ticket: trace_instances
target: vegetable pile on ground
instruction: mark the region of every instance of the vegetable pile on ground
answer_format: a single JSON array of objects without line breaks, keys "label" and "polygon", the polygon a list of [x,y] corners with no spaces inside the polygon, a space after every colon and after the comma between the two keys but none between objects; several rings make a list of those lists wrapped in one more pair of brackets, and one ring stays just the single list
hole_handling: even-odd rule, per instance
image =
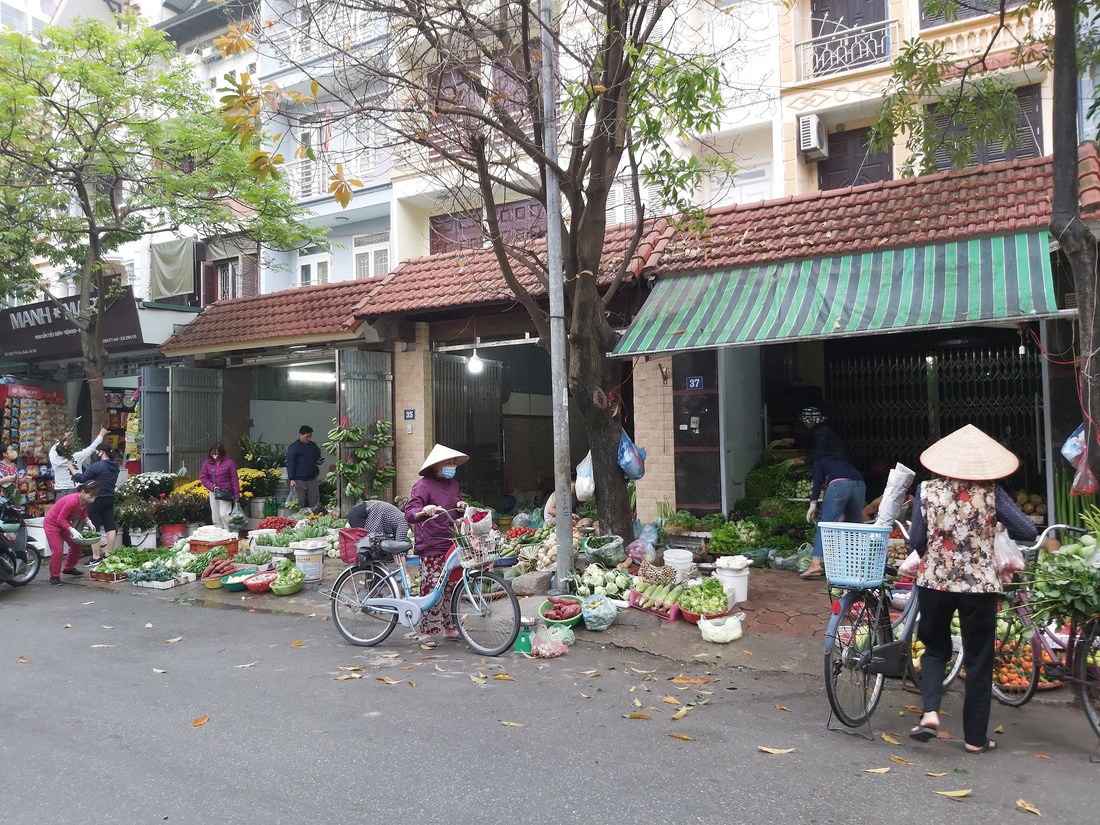
[{"label": "vegetable pile on ground", "polygon": [[566,621],[581,615],[581,605],[574,599],[566,597],[549,596],[548,600],[553,607],[542,612],[543,617],[549,619],[557,621]]},{"label": "vegetable pile on ground", "polygon": [[682,594],[679,599],[679,604],[681,608],[697,614],[706,615],[725,613],[728,608],[728,598],[721,584],[716,578],[708,577],[700,584],[689,586]]},{"label": "vegetable pile on ground", "polygon": [[676,604],[686,588],[683,584],[675,583],[652,583],[643,581],[634,588],[636,592],[634,606],[639,608],[653,611],[665,616],[670,614],[672,606]]},{"label": "vegetable pile on ground", "polygon": [[641,577],[632,577],[623,570],[619,569],[606,569],[600,564],[590,564],[580,576],[574,575],[571,579],[577,594],[582,597],[586,597],[590,595],[605,595],[615,599],[627,600],[632,585],[641,583]]},{"label": "vegetable pile on ground", "polygon": [[234,558],[235,563],[239,565],[253,565],[260,566],[268,564],[271,561],[272,555],[269,551],[261,548],[257,548],[246,554],[238,553]]},{"label": "vegetable pile on ground", "polygon": [[237,571],[236,565],[228,559],[224,558],[214,558],[210,562],[201,572],[201,579],[216,578],[220,578]]},{"label": "vegetable pile on ground", "polygon": [[295,566],[293,562],[288,559],[276,565],[276,570],[279,574],[278,578],[272,583],[272,587],[288,587],[303,582],[305,578],[305,574]]},{"label": "vegetable pile on ground", "polygon": [[296,522],[287,518],[279,516],[268,516],[259,521],[255,529],[273,529],[280,531],[286,528],[294,526]]}]

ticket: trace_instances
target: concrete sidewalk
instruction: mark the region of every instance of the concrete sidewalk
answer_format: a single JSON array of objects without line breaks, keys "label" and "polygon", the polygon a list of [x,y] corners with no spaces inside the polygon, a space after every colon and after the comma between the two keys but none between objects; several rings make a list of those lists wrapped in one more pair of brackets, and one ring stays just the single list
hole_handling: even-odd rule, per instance
[{"label": "concrete sidewalk", "polygon": [[[667,622],[650,613],[635,609],[624,609],[606,632],[587,631],[581,623],[574,631],[581,642],[644,652],[687,663],[700,654],[709,654],[715,664],[761,671],[778,671],[817,675],[821,673],[822,639],[830,611],[823,580],[805,581],[793,573],[756,569],[750,573],[749,598],[735,609],[745,613],[743,638],[726,646],[703,641],[698,627],[683,621]],[[66,586],[76,585],[91,590],[103,590],[209,608],[321,618],[330,614],[329,588],[346,565],[338,559],[325,559],[322,582],[308,585],[296,595],[281,597],[271,593],[259,595],[246,591],[230,592],[223,588],[209,589],[200,581],[164,590],[133,586],[129,582],[109,583],[92,581],[86,576],[75,579],[65,576]],[[523,616],[535,617],[543,597],[520,598]]]}]

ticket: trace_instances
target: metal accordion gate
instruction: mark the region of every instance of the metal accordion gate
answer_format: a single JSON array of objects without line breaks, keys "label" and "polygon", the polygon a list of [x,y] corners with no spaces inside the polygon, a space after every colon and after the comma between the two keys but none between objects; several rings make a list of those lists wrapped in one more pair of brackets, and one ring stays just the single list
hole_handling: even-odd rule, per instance
[{"label": "metal accordion gate", "polygon": [[1043,415],[1041,355],[1030,347],[1021,355],[1018,346],[1006,344],[951,348],[889,354],[849,355],[825,360],[831,423],[845,441],[856,467],[866,470],[876,458],[884,460],[891,466],[900,461],[922,474],[918,456],[931,443],[965,425],[974,424],[1013,451],[1021,461],[1022,484],[1043,489]]}]

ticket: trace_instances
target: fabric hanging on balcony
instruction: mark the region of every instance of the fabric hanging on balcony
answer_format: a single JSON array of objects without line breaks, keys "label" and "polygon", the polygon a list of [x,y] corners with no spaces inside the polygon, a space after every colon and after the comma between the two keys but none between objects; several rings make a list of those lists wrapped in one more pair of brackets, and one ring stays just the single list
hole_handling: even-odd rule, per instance
[{"label": "fabric hanging on balcony", "polygon": [[1006,320],[1032,320],[1059,314],[1054,295],[1047,233],[1041,232],[767,265],[736,270],[675,276],[659,280],[612,354],[619,357],[765,343],[920,330]]},{"label": "fabric hanging on balcony", "polygon": [[186,238],[179,238],[173,240],[151,245],[150,294],[153,300],[194,292],[194,240]]}]

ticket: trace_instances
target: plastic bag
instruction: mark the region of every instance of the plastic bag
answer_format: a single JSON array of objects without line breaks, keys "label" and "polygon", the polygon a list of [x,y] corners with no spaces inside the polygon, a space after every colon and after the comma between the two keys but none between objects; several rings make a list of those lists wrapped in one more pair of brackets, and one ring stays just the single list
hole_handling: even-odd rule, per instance
[{"label": "plastic bag", "polygon": [[770,548],[768,556],[769,567],[774,570],[795,571],[798,566],[798,553],[796,552],[786,556],[780,556],[774,548]]},{"label": "plastic bag", "polygon": [[243,530],[247,528],[248,524],[247,517],[240,505],[239,500],[233,504],[230,514],[227,519],[227,523],[230,528],[234,530]]},{"label": "plastic bag", "polygon": [[529,516],[526,526],[531,529],[537,529],[543,526],[543,513],[541,509],[535,509]]},{"label": "plastic bag", "polygon": [[641,479],[645,472],[644,464],[646,456],[645,449],[635,445],[623,428],[621,432],[618,454],[618,463],[628,478],[636,481]]},{"label": "plastic bag", "polygon": [[468,506],[461,520],[463,532],[473,536],[485,536],[489,534],[492,528],[492,519],[490,510]]},{"label": "plastic bag", "polygon": [[812,562],[813,554],[813,545],[809,543],[804,543],[800,548],[797,554],[797,570],[800,574],[808,570]]},{"label": "plastic bag", "polygon": [[1082,452],[1074,462],[1074,466],[1076,470],[1071,491],[1071,495],[1079,496],[1084,495],[1091,495],[1096,493],[1098,488],[1095,477],[1086,459],[1085,453]]},{"label": "plastic bag", "polygon": [[919,571],[920,557],[916,551],[912,551],[909,555],[899,567],[898,572],[899,576],[909,578],[915,578]]},{"label": "plastic bag", "polygon": [[643,561],[653,563],[656,558],[656,549],[654,544],[638,539],[628,545],[625,552],[635,563],[641,564]]},{"label": "plastic bag", "polygon": [[1078,457],[1085,452],[1085,444],[1084,427],[1082,423],[1065,441],[1061,450],[1062,455],[1070,464],[1075,464]]},{"label": "plastic bag", "polygon": [[530,513],[526,511],[521,511],[514,516],[512,523],[512,528],[527,527],[530,519]]},{"label": "plastic bag", "polygon": [[296,494],[292,489],[288,494],[283,504],[284,509],[296,510],[300,505]]},{"label": "plastic bag", "polygon": [[607,629],[614,621],[617,615],[617,609],[606,596],[599,595],[592,595],[585,599],[581,606],[584,623],[587,629],[594,631],[602,631]]},{"label": "plastic bag", "polygon": [[592,538],[586,542],[585,549],[586,556],[590,562],[597,563],[607,568],[615,567],[626,559],[626,553],[623,547],[622,537],[614,536],[612,541],[597,547],[591,546]]},{"label": "plastic bag", "polygon": [[995,534],[994,540],[995,562],[1002,582],[1011,582],[1014,573],[1024,570],[1024,556],[1014,541],[1010,538],[1002,525],[998,524]]},{"label": "plastic bag", "polygon": [[745,617],[745,613],[741,612],[730,616],[721,617],[714,619],[708,619],[704,617],[700,617],[698,624],[703,640],[716,643],[723,644],[731,642],[741,638],[743,632],[741,622]]},{"label": "plastic bag", "polygon": [[643,526],[640,532],[636,537],[640,540],[654,545],[658,543],[658,531],[656,526],[650,523]]},{"label": "plastic bag", "polygon": [[740,554],[751,562],[752,566],[761,569],[767,569],[769,562],[770,552],[768,548],[758,548],[744,551]]},{"label": "plastic bag", "polygon": [[577,465],[577,476],[575,490],[575,494],[578,500],[583,502],[593,500],[596,492],[595,484],[592,465],[592,455],[590,450],[585,458]]},{"label": "plastic bag", "polygon": [[531,655],[537,658],[555,658],[565,654],[568,649],[566,645],[554,639],[545,624],[539,626],[531,638]]},{"label": "plastic bag", "polygon": [[553,640],[567,646],[573,645],[575,641],[575,635],[571,627],[563,625],[553,625],[548,628],[548,634]]}]

